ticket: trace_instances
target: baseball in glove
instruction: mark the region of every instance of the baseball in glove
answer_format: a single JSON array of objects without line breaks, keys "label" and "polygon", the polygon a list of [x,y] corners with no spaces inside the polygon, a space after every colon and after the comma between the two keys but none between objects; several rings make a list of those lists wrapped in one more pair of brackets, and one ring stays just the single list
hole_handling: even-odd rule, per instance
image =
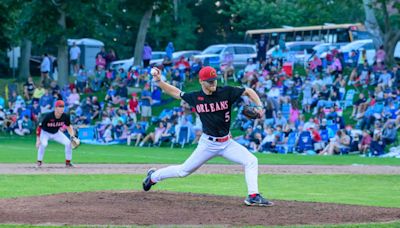
[{"label": "baseball in glove", "polygon": [[242,113],[243,115],[250,119],[257,119],[261,117],[259,112],[258,111],[259,107],[249,106],[247,105],[243,107]]},{"label": "baseball in glove", "polygon": [[71,143],[72,149],[77,149],[75,148],[79,147],[80,143],[80,139],[74,136],[72,137],[71,138]]}]

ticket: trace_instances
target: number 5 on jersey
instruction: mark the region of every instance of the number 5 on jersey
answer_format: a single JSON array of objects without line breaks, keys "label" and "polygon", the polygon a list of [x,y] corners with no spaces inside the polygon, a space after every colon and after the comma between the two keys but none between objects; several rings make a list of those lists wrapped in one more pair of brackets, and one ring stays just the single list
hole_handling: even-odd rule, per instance
[{"label": "number 5 on jersey", "polygon": [[230,113],[228,110],[225,114],[225,122],[229,122],[230,120]]}]

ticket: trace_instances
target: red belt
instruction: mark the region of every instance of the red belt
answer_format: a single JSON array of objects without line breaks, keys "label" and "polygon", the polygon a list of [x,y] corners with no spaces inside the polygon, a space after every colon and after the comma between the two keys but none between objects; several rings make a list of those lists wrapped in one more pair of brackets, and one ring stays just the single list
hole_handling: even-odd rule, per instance
[{"label": "red belt", "polygon": [[228,135],[224,137],[218,137],[220,138],[214,137],[209,136],[208,138],[210,141],[219,142],[225,142],[232,138],[232,136],[230,135]]}]

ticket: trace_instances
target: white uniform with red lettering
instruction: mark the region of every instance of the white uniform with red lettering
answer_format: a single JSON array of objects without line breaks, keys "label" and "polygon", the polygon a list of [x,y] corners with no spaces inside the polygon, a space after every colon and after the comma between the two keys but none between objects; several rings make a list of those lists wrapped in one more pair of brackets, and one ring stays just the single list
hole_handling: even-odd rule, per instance
[{"label": "white uniform with red lettering", "polygon": [[223,157],[233,162],[243,165],[245,170],[245,177],[248,189],[248,195],[258,193],[258,159],[244,147],[232,139],[230,134],[231,108],[233,104],[238,100],[245,90],[244,88],[226,86],[224,87],[218,87],[211,95],[207,95],[202,91],[181,94],[181,98],[195,108],[201,119],[203,127],[203,133],[195,150],[187,160],[182,165],[171,166],[157,170],[151,175],[151,181],[155,183],[168,178],[179,177],[185,177],[192,173],[209,160],[217,156]]}]

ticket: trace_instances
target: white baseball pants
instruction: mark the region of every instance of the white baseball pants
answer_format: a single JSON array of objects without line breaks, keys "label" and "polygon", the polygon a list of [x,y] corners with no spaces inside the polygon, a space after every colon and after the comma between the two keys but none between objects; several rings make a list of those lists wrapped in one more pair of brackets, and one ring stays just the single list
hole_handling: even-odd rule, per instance
[{"label": "white baseball pants", "polygon": [[179,177],[185,177],[194,172],[210,159],[219,156],[236,163],[243,165],[245,170],[245,177],[249,194],[259,193],[258,188],[258,159],[244,147],[235,141],[231,139],[225,142],[215,142],[208,139],[210,135],[202,134],[197,147],[188,159],[182,165],[171,166],[157,170],[151,175],[151,181],[156,183],[165,179]]},{"label": "white baseball pants", "polygon": [[65,156],[66,160],[72,160],[72,151],[71,142],[68,138],[63,132],[59,131],[57,133],[53,134],[47,132],[42,129],[41,133],[40,134],[40,145],[38,149],[38,153],[37,160],[39,161],[43,161],[45,150],[48,144],[48,140],[53,140],[64,145],[65,147]]}]

